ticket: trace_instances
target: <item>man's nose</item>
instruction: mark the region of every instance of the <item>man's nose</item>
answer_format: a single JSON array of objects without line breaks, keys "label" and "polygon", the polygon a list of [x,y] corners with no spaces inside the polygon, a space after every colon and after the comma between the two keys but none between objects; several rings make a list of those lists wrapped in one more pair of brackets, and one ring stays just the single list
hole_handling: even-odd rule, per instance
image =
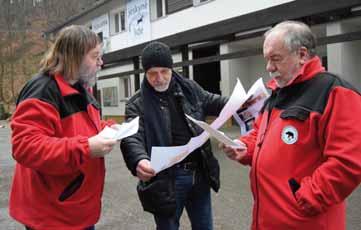
[{"label": "man's nose", "polygon": [[266,70],[269,72],[275,72],[276,71],[276,67],[275,66],[271,61],[267,61]]},{"label": "man's nose", "polygon": [[102,57],[98,57],[97,62],[98,67],[99,66],[103,65],[103,62]]},{"label": "man's nose", "polygon": [[155,77],[155,79],[157,82],[161,80],[162,79],[162,75],[161,72],[156,72]]}]

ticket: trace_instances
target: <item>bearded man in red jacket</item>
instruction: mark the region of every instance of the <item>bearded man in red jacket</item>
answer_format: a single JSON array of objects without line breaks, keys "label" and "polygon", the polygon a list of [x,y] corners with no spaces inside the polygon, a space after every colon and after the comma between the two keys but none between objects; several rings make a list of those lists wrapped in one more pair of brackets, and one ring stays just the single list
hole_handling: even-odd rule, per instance
[{"label": "bearded man in red jacket", "polygon": [[17,161],[10,197],[9,211],[11,216],[29,229],[34,230],[64,229],[69,230],[94,229],[94,225],[99,219],[101,207],[101,197],[103,190],[105,171],[103,156],[111,151],[116,141],[111,139],[105,139],[97,135],[107,123],[100,120],[99,105],[88,90],[95,82],[97,72],[102,64],[101,53],[101,43],[97,34],[82,26],[70,26],[62,30],[48,54],[43,60],[40,73],[29,81],[22,90],[17,101],[17,106],[11,122],[12,134],[12,146],[13,158]]}]

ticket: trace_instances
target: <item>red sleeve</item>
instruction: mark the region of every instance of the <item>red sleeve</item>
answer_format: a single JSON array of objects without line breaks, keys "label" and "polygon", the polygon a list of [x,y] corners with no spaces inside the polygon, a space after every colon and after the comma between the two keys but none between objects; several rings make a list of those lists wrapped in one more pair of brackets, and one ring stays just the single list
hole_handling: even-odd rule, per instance
[{"label": "red sleeve", "polygon": [[117,124],[117,122],[111,119],[107,120],[101,120],[101,130],[105,128],[106,126],[110,126],[109,127],[115,124]]},{"label": "red sleeve", "polygon": [[27,99],[18,105],[11,121],[12,137],[12,146],[13,158],[20,164],[26,167],[35,169],[47,174],[59,175],[71,173],[77,170],[82,163],[90,158],[90,151],[88,141],[88,137],[83,136],[69,137],[61,137],[60,117],[58,111],[51,104],[35,99]]},{"label": "red sleeve", "polygon": [[345,88],[337,87],[330,94],[328,103],[320,121],[321,126],[319,131],[320,139],[324,141],[324,148],[323,153],[325,162],[314,171],[312,175],[301,180],[301,187],[296,193],[296,199],[301,208],[309,215],[314,215],[326,211],[329,206],[342,202],[354,189],[358,187],[361,181],[361,96],[355,92]]},{"label": "red sleeve", "polygon": [[240,163],[246,165],[250,165],[251,167],[253,154],[254,153],[255,147],[256,142],[259,128],[259,125],[262,119],[262,114],[260,114],[257,118],[254,125],[253,129],[246,135],[240,137],[240,140],[246,144],[247,146],[247,153],[240,161]]}]

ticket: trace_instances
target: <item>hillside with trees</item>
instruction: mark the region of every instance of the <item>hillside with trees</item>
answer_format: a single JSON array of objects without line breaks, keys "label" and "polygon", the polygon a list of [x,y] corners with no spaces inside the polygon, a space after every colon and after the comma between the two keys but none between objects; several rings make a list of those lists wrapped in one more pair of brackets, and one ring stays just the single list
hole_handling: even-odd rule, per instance
[{"label": "hillside with trees", "polygon": [[72,16],[77,14],[99,2],[95,0],[80,0],[76,1],[70,0],[0,0],[0,119],[3,119],[10,115],[14,109],[17,97],[22,87],[32,76],[36,74],[39,68],[39,62],[47,50],[51,41],[46,40],[43,35],[44,31],[59,25]]}]

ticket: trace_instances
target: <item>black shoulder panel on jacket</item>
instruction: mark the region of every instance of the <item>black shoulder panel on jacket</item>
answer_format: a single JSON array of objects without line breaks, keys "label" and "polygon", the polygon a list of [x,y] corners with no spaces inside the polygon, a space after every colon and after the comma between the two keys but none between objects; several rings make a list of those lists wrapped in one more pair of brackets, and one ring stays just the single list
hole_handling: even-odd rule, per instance
[{"label": "black shoulder panel on jacket", "polygon": [[[87,111],[87,104],[92,103],[96,108],[96,104],[89,99],[88,98],[87,92],[83,89],[84,92],[81,92],[81,94],[77,94],[69,95],[65,97],[62,96],[59,88],[54,78],[48,75],[44,74],[39,74],[32,78],[24,87],[21,91],[19,97],[17,101],[17,105],[26,99],[35,98],[50,104],[55,107],[58,111],[62,119],[75,113],[83,111]],[[78,91],[81,89],[77,89]]]},{"label": "black shoulder panel on jacket", "polygon": [[[276,93],[277,95],[275,98],[275,107],[282,110],[290,110],[300,108],[305,111],[323,113],[327,103],[329,95],[333,88],[338,86],[350,89],[355,91],[359,93],[356,89],[352,87],[349,83],[341,79],[338,76],[325,72],[319,74],[310,80],[279,89]],[[303,116],[300,116],[302,120]]]},{"label": "black shoulder panel on jacket", "polygon": [[16,105],[27,99],[34,98],[39,99],[43,101],[53,105],[56,109],[59,109],[58,104],[59,106],[59,100],[61,97],[60,91],[56,83],[55,79],[47,75],[41,74],[35,76],[29,81],[28,81],[21,91],[17,100]]}]

